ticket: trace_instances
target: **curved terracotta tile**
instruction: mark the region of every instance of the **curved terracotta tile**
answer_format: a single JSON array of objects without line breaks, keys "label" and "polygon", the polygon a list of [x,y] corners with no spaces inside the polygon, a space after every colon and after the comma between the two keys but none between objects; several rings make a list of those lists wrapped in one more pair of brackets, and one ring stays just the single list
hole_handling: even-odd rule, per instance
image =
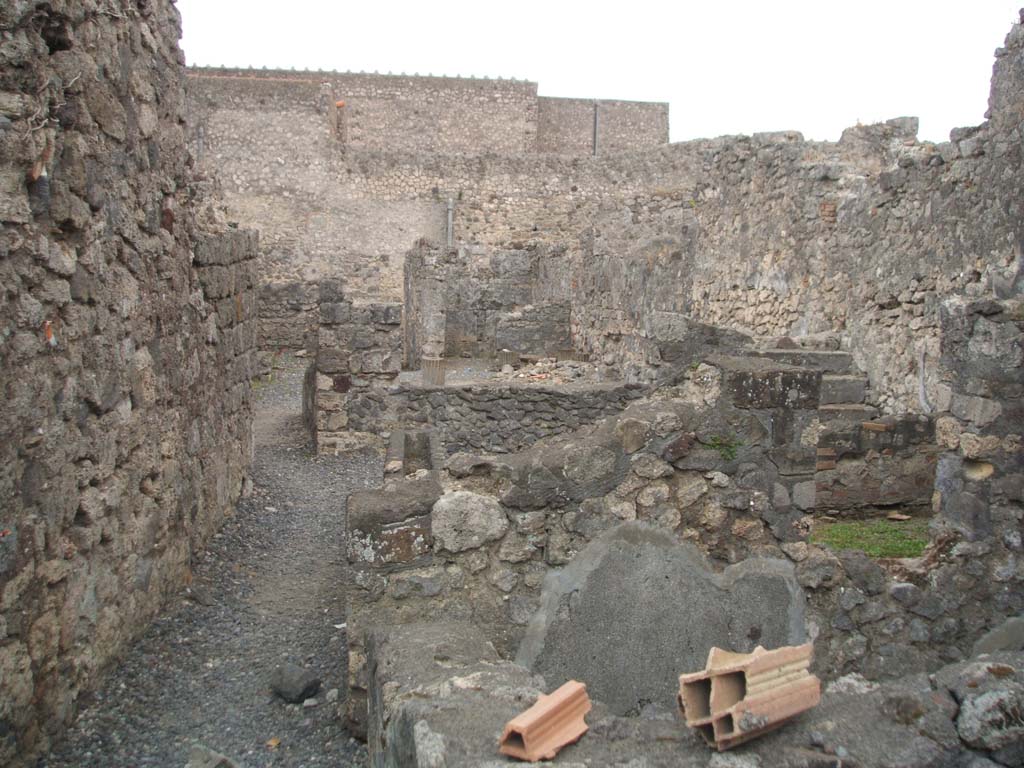
[{"label": "curved terracotta tile", "polygon": [[589,728],[583,718],[592,708],[585,685],[577,681],[569,681],[549,695],[541,695],[534,705],[508,722],[499,741],[499,752],[518,759],[532,762],[553,758],[561,748],[578,740]]}]

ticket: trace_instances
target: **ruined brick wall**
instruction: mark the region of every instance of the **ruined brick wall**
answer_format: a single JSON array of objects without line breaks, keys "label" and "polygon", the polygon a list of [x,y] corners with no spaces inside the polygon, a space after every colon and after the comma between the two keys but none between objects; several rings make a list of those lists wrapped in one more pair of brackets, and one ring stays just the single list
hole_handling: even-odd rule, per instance
[{"label": "ruined brick wall", "polygon": [[[731,137],[593,156],[428,153],[391,147],[386,150],[347,148],[334,139],[329,95],[304,85],[305,111],[278,124],[243,109],[216,108],[197,119],[227,176],[228,195],[243,221],[263,221],[276,256],[263,265],[266,281],[301,282],[330,274],[348,279],[347,292],[387,301],[400,300],[402,256],[420,236],[444,242],[446,200],[455,201],[455,241],[516,248],[534,245],[562,247],[575,261],[574,344],[637,378],[652,378],[648,369],[664,362],[657,338],[665,325],[696,322],[759,335],[801,335],[824,331],[840,332],[870,378],[876,400],[887,412],[924,411],[938,396],[936,375],[938,298],[947,293],[984,292],[993,281],[1012,284],[1019,272],[1021,199],[1020,82],[1021,34],[1016,26],[995,60],[989,121],[978,128],[954,131],[953,141],[937,144],[916,142],[916,120],[905,118],[849,129],[837,143],[806,142],[795,132]],[[248,139],[270,129],[282,153],[252,152]],[[288,89],[288,82],[252,87]],[[568,101],[551,108],[576,109]]]},{"label": "ruined brick wall", "polygon": [[[629,405],[626,410],[591,427],[537,442],[515,455],[453,457],[436,479],[396,483],[389,491],[355,494],[349,499],[349,573],[350,716],[359,724],[361,692],[366,686],[365,633],[368,628],[420,621],[472,621],[506,658],[513,656],[538,605],[546,575],[571,562],[600,534],[624,521],[638,520],[697,546],[720,566],[766,555],[790,560],[808,606],[802,622],[814,643],[816,672],[829,680],[855,671],[875,680],[931,671],[953,660],[969,657],[979,638],[1024,607],[1020,527],[1024,470],[1020,445],[1021,369],[1020,301],[955,304],[943,324],[957,330],[944,348],[955,374],[954,389],[983,390],[988,407],[963,410],[941,429],[949,455],[939,477],[940,511],[931,545],[919,559],[875,560],[858,551],[833,551],[810,542],[807,529],[814,502],[800,488],[814,487],[816,417],[822,373],[722,356],[687,372],[680,385]],[[998,403],[1004,422],[987,421]]]},{"label": "ruined brick wall", "polygon": [[0,385],[6,401],[0,416],[0,764],[29,760],[73,719],[78,699],[189,577],[191,558],[229,513],[243,488],[252,448],[250,381],[254,371],[256,334],[256,234],[224,225],[187,168],[179,16],[168,0],[33,3],[17,1],[0,5],[0,271]]}]

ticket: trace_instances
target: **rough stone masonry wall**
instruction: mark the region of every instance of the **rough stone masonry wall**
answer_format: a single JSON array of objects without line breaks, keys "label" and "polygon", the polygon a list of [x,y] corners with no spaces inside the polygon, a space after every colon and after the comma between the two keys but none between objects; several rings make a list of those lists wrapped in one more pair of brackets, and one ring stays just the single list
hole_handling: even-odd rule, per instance
[{"label": "rough stone masonry wall", "polygon": [[654,148],[665,143],[668,132],[668,105],[659,103],[540,97],[537,106],[537,152],[580,155]]},{"label": "rough stone masonry wall", "polygon": [[252,448],[250,383],[256,359],[255,233],[224,227],[190,178],[185,143],[180,20],[169,0],[34,3],[15,0],[0,5],[0,386],[5,402],[0,414],[0,764],[27,762],[73,719],[79,698],[188,578],[192,555],[218,527],[242,491]]},{"label": "rough stone masonry wall", "polygon": [[568,432],[622,410],[632,401],[643,395],[639,385],[620,383],[570,384],[558,387],[508,384],[429,386],[409,383],[363,391],[348,399],[346,409],[349,428],[360,432],[383,435],[398,429],[428,426],[434,428],[448,455],[464,450],[506,453],[518,451],[540,439]]},{"label": "rough stone masonry wall", "polygon": [[609,353],[625,364],[639,359],[644,345],[625,341],[650,337],[659,312],[673,312],[711,324],[762,335],[796,335],[835,330],[845,335],[859,366],[868,373],[879,404],[892,411],[943,409],[937,375],[939,307],[942,296],[957,293],[984,294],[994,287],[1004,295],[1020,292],[1024,273],[1021,223],[1024,219],[1022,123],[1024,105],[1024,31],[1016,24],[996,54],[987,122],[976,128],[954,130],[951,141],[937,145],[915,142],[916,120],[906,119],[848,129],[837,144],[803,142],[797,133],[730,137],[694,145],[693,182],[637,195],[596,217],[594,240],[578,255],[574,329],[576,341],[597,355]]},{"label": "rough stone masonry wall", "polygon": [[[562,242],[562,232],[580,232],[587,222],[575,212],[582,202],[614,191],[629,178],[631,186],[643,175],[659,176],[655,162],[643,162],[644,174],[635,176],[633,161],[613,162],[607,171],[593,159],[536,154],[531,146],[501,139],[510,126],[521,125],[520,111],[536,112],[535,86],[531,103],[522,83],[511,82],[249,71],[193,70],[189,82],[190,134],[200,167],[223,178],[226,202],[235,217],[262,230],[261,283],[285,286],[344,276],[350,297],[386,301],[400,300],[404,254],[421,238],[445,242],[445,205],[450,196],[456,203],[456,238],[504,246],[533,239]],[[394,137],[386,142],[345,143],[345,134],[355,130],[350,102],[338,113],[333,102],[349,94],[376,94],[359,109],[365,120],[376,110],[424,110],[424,117],[402,115],[399,132],[374,129],[375,135]],[[313,313],[297,307],[283,315],[268,302],[267,330],[285,324],[281,334],[265,333],[264,346],[287,346],[294,340],[293,326],[315,327]],[[453,112],[475,110],[442,140],[420,132],[420,124],[454,98]],[[627,123],[618,134],[639,137],[643,104],[607,102],[609,113],[602,130],[612,132],[619,113]],[[652,109],[646,143],[667,142],[667,114],[664,105],[646,105]],[[479,135],[475,130],[501,123]]]},{"label": "rough stone masonry wall", "polygon": [[1002,585],[1020,570],[1021,524],[1024,519],[1024,298],[1006,299],[952,297],[943,303],[941,315],[942,344],[941,375],[944,386],[949,390],[948,407],[937,419],[938,440],[946,451],[938,460],[936,511],[941,521],[973,541],[987,542],[999,536],[1008,556],[996,580]]},{"label": "rough stone masonry wall", "polygon": [[398,304],[352,302],[346,298],[340,282],[327,280],[320,284],[318,302],[319,323],[313,361],[308,370],[304,386],[303,409],[308,429],[318,452],[333,453],[369,444],[381,447],[383,434],[379,430],[366,429],[352,417],[356,404],[387,389],[401,370],[402,346],[402,306]]},{"label": "rough stone masonry wall", "polygon": [[542,285],[547,277],[541,266],[548,256],[544,249],[534,248],[508,250],[476,246],[452,248],[440,247],[422,241],[406,256],[404,281],[406,346],[404,364],[409,368],[418,368],[421,355],[491,357],[502,348],[525,354],[543,354],[570,348],[568,286]]},{"label": "rough stone masonry wall", "polygon": [[[990,526],[970,531],[941,523],[929,550],[920,558],[880,563],[857,551],[833,552],[808,542],[807,507],[789,501],[814,468],[814,419],[807,414],[817,402],[821,375],[780,367],[752,368],[745,362],[723,358],[688,372],[682,383],[589,428],[537,443],[518,454],[498,457],[463,454],[450,458],[443,484],[430,479],[401,481],[383,492],[354,493],[348,505],[350,687],[350,715],[358,725],[368,680],[364,644],[369,629],[421,621],[471,621],[506,659],[514,654],[540,602],[541,586],[550,570],[569,564],[596,536],[624,521],[639,520],[697,546],[720,566],[763,555],[790,559],[807,601],[805,632],[815,643],[815,668],[828,680],[854,671],[879,680],[935,670],[943,664],[966,658],[984,632],[1024,609],[1024,577],[1020,557],[1020,446],[1011,440],[1012,456],[993,475]],[[1019,392],[1014,391],[1003,407],[1019,409]],[[969,465],[974,482],[986,474]],[[1007,451],[999,439],[988,450]],[[959,488],[978,494],[977,485]]]}]

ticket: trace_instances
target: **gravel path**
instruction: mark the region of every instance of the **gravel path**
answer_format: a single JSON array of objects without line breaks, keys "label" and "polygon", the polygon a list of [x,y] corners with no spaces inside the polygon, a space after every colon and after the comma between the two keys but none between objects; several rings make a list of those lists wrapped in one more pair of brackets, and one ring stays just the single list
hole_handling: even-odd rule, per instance
[{"label": "gravel path", "polygon": [[[256,440],[252,496],[240,502],[237,515],[215,537],[195,570],[191,594],[173,602],[119,664],[80,715],[64,741],[38,764],[40,768],[133,767],[181,768],[186,764],[191,745],[196,741],[239,762],[243,766],[363,766],[367,760],[363,746],[349,738],[342,725],[346,653],[341,582],[344,563],[341,534],[345,498],[350,491],[379,482],[379,459],[370,453],[347,458],[315,457],[307,446],[301,415],[302,364],[292,359],[257,391]],[[275,665],[289,660],[314,670],[324,681],[315,708],[286,704],[270,692],[268,680]],[[336,703],[326,701],[332,688],[340,694]]]}]

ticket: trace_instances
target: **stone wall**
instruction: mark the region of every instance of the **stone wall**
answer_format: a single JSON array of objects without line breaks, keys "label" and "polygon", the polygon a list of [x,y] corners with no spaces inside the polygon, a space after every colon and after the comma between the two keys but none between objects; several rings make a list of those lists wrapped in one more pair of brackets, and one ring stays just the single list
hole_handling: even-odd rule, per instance
[{"label": "stone wall", "polygon": [[664,144],[668,133],[668,104],[658,103],[540,97],[537,106],[537,148],[539,152],[579,155],[647,149]]},{"label": "stone wall", "polygon": [[[401,297],[403,255],[421,238],[445,242],[447,198],[456,200],[456,237],[462,241],[507,244],[529,239],[542,228],[553,241],[573,207],[560,200],[549,206],[543,190],[553,179],[560,195],[575,183],[574,157],[541,158],[536,154],[537,86],[523,82],[235,70],[190,70],[189,131],[200,169],[221,176],[231,214],[262,231],[261,284],[292,284],[344,276],[349,297],[393,302]],[[647,143],[667,142],[667,106],[631,104],[609,102],[605,127],[612,143],[618,113],[628,122],[618,134],[644,136]],[[292,345],[295,333],[286,328],[274,333],[279,317],[268,305],[262,344],[267,347]],[[611,189],[625,173],[617,170],[601,184]],[[636,121],[642,118],[650,124],[643,132]],[[592,141],[592,126],[586,127],[587,142]]]},{"label": "stone wall", "polygon": [[252,449],[250,383],[255,371],[257,245],[254,233],[229,227],[187,169],[179,16],[171,1],[98,3],[4,3],[0,9],[0,296],[0,388],[5,394],[0,433],[0,764],[28,764],[75,716],[77,701],[189,578],[191,560],[229,513],[244,487]]},{"label": "stone wall", "polygon": [[383,435],[400,428],[432,426],[448,454],[464,451],[506,453],[518,451],[539,439],[568,432],[620,411],[643,393],[639,386],[622,383],[568,384],[556,387],[518,384],[454,385],[439,387],[404,382],[395,386],[363,392],[348,400],[347,409],[348,428],[361,432]]},{"label": "stone wall", "polygon": [[315,282],[274,282],[261,284],[259,291],[259,337],[263,348],[274,348],[309,349],[315,346],[319,317],[319,285]]},{"label": "stone wall", "polygon": [[939,449],[936,444],[933,420],[928,417],[911,415],[868,420],[838,421],[825,425],[818,437],[814,509],[832,514],[857,515],[875,514],[885,508],[892,508],[902,513],[930,511]]},{"label": "stone wall", "polygon": [[580,292],[574,303],[574,338],[598,356],[606,351],[627,364],[643,359],[642,344],[624,345],[623,339],[648,337],[655,312],[669,310],[709,324],[766,336],[839,332],[870,380],[878,404],[889,412],[929,411],[941,393],[937,376],[939,301],[952,292],[982,295],[997,285],[1004,291],[1020,290],[1023,195],[1015,180],[1022,170],[1021,130],[1024,35],[1017,24],[996,54],[987,122],[977,128],[954,130],[951,141],[935,145],[915,141],[916,120],[906,118],[848,129],[838,143],[812,143],[790,133],[725,138],[689,145],[694,162],[689,178],[608,204],[594,220],[594,237],[577,258]]},{"label": "stone wall", "polygon": [[568,291],[560,297],[552,285],[540,286],[545,276],[541,264],[546,254],[535,248],[508,250],[479,246],[452,248],[441,248],[422,242],[405,257],[406,368],[417,368],[424,349],[429,355],[492,357],[498,349],[506,348],[520,353],[541,355],[570,348]]},{"label": "stone wall", "polygon": [[1024,299],[966,299],[955,296],[943,303],[941,317],[942,341],[941,376],[947,395],[937,422],[938,440],[946,451],[939,457],[936,508],[941,524],[973,541],[986,542],[996,538],[1005,558],[996,579],[1002,589],[1019,571],[1018,559],[1022,548],[1020,527],[1024,516],[1024,331]]},{"label": "stone wall", "polygon": [[402,306],[397,304],[354,302],[346,298],[339,281],[321,282],[319,290],[319,320],[313,361],[306,376],[303,401],[304,417],[316,450],[321,453],[334,453],[368,445],[381,446],[382,430],[369,429],[352,418],[356,405],[368,397],[377,397],[399,374],[402,356]]},{"label": "stone wall", "polygon": [[[908,118],[849,129],[837,143],[808,142],[790,132],[704,140],[646,149],[639,138],[630,150],[596,155],[448,154],[400,149],[341,148],[333,132],[330,98],[308,84],[294,91],[270,77],[220,78],[209,72],[195,73],[194,133],[205,137],[205,166],[224,168],[229,201],[244,221],[264,221],[271,255],[264,266],[265,280],[305,280],[328,274],[347,276],[349,294],[399,300],[404,252],[421,236],[444,242],[446,200],[454,200],[454,239],[516,250],[530,245],[562,248],[573,262],[573,343],[638,379],[655,378],[648,368],[660,364],[657,338],[665,324],[695,323],[758,335],[802,335],[825,331],[839,332],[870,379],[876,401],[886,412],[927,411],[938,395],[936,373],[939,296],[1019,282],[1021,195],[1020,93],[1021,32],[1016,26],[996,56],[988,121],[980,127],[955,131],[949,143],[916,142],[916,120]],[[538,112],[563,110],[583,126],[579,103],[554,99]],[[243,101],[267,88],[267,114],[256,116]],[[604,102],[628,124],[633,106]]]},{"label": "stone wall", "polygon": [[537,83],[512,79],[297,71],[191,67],[189,71],[194,93],[225,95],[250,103],[256,111],[271,110],[300,98],[311,100],[323,93],[324,111],[338,110],[329,118],[345,148],[385,151],[515,155],[538,153],[593,154],[595,104],[598,117],[598,152],[654,147],[668,142],[668,104],[661,103],[537,97]]},{"label": "stone wall", "polygon": [[[932,670],[968,656],[983,633],[1024,608],[1024,575],[1019,566],[1019,444],[999,483],[1006,507],[992,506],[991,527],[964,536],[937,525],[936,538],[922,557],[881,563],[855,551],[834,552],[810,543],[804,511],[788,502],[814,472],[816,424],[811,412],[818,399],[821,375],[723,358],[688,372],[677,387],[666,389],[589,428],[538,442],[520,453],[505,456],[455,455],[440,483],[433,479],[400,481],[384,491],[353,495],[349,502],[349,562],[350,715],[359,727],[368,679],[364,643],[369,629],[421,621],[469,621],[508,659],[522,653],[525,629],[541,606],[542,584],[560,584],[564,577],[545,580],[551,570],[572,564],[604,532],[634,519],[667,533],[676,543],[692,543],[720,566],[762,556],[788,560],[807,604],[802,626],[815,645],[815,669],[829,680],[854,671],[876,680]],[[740,646],[756,636],[740,633],[729,644]],[[403,503],[382,506],[382,499],[403,499]]]}]

